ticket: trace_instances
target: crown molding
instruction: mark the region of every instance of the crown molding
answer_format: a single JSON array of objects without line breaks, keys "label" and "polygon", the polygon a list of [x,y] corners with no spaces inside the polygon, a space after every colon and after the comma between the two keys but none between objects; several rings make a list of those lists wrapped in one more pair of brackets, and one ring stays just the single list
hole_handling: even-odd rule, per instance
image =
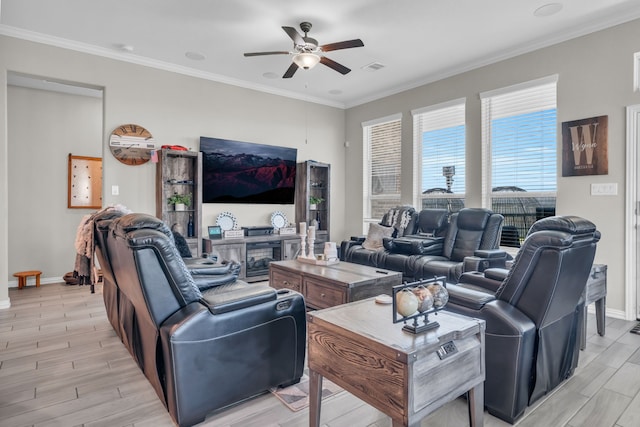
[{"label": "crown molding", "polygon": [[640,18],[640,8],[634,8],[622,17],[620,13],[602,17],[588,25],[584,25],[545,36],[518,47],[500,52],[482,59],[442,70],[418,80],[413,81],[367,97],[345,103],[345,108],[350,108],[410,90],[489,65],[509,59],[541,49],[584,36],[632,21]]},{"label": "crown molding", "polygon": [[130,53],[117,51],[71,40],[52,36],[0,24],[0,35],[11,37],[61,48],[143,66],[225,84],[307,102],[319,104],[341,109],[345,108],[345,104],[337,102],[284,90],[277,89],[264,85],[257,84],[195,69],[148,58]]}]

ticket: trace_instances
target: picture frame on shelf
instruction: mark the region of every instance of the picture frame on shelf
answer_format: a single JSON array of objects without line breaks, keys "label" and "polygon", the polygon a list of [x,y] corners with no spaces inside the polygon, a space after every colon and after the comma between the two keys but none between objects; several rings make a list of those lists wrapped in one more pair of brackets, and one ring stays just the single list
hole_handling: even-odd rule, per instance
[{"label": "picture frame on shelf", "polygon": [[219,226],[208,226],[208,233],[209,239],[215,240],[216,239],[222,239],[222,228]]}]

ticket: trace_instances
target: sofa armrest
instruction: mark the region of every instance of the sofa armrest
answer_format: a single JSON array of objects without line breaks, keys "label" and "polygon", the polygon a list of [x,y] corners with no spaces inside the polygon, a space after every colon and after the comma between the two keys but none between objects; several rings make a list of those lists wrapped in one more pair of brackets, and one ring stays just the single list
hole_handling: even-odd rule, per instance
[{"label": "sofa armrest", "polygon": [[506,275],[502,276],[497,273],[492,275],[492,271],[502,270],[504,269],[489,269],[482,272],[474,271],[468,272],[464,272],[460,277],[458,284],[467,288],[482,290],[488,292],[495,293],[500,287]]},{"label": "sofa armrest", "polygon": [[474,252],[474,256],[476,256],[488,259],[503,259],[505,260],[510,259],[510,255],[505,251],[501,249],[479,249]]},{"label": "sofa armrest", "polygon": [[276,290],[268,286],[254,284],[250,285],[242,281],[235,281],[231,283],[213,287],[202,292],[202,302],[208,307],[212,314],[220,314],[238,310],[271,301],[276,299]]},{"label": "sofa armrest", "polygon": [[192,276],[203,275],[209,276],[233,274],[238,275],[240,271],[241,267],[240,263],[234,261],[219,263],[214,262],[207,258],[182,258],[185,264]]},{"label": "sofa armrest", "polygon": [[346,240],[341,242],[340,250],[340,254],[339,254],[341,262],[342,261],[347,261],[347,257],[349,252],[353,247],[357,246],[361,246],[364,241],[364,238],[361,242],[354,240]]},{"label": "sofa armrest", "polygon": [[[193,425],[201,422],[209,413],[277,386],[297,382],[303,373],[306,337],[306,319],[304,300],[300,294],[292,291],[285,294],[278,293],[277,299],[239,311],[213,315],[204,304],[194,302],[182,308],[164,321],[160,328],[160,336],[165,370],[167,407],[178,425]],[[251,381],[237,381],[247,374],[248,365],[252,370]],[[212,385],[225,385],[211,392]]]},{"label": "sofa armrest", "polygon": [[486,292],[474,289],[470,289],[456,284],[447,284],[447,290],[449,294],[449,299],[448,304],[453,304],[473,310],[480,310],[488,303],[495,300],[495,297],[493,293]]},{"label": "sofa armrest", "polygon": [[465,257],[463,261],[463,272],[477,271],[481,272],[489,268],[506,268],[506,263],[511,257],[506,251],[499,249],[492,249],[490,250],[477,250],[474,252],[474,256]]},{"label": "sofa armrest", "polygon": [[385,243],[385,248],[391,252],[410,255],[439,255],[442,253],[444,245],[444,237],[437,237],[415,234],[399,238],[391,239]]}]

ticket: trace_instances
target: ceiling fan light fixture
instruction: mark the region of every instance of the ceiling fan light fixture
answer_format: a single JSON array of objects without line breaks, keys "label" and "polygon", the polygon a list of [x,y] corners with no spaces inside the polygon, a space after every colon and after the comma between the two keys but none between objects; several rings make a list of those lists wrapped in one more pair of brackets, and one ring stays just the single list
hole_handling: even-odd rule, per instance
[{"label": "ceiling fan light fixture", "polygon": [[305,69],[310,69],[317,65],[320,61],[320,56],[316,54],[312,53],[297,53],[293,58],[293,62],[301,68]]}]

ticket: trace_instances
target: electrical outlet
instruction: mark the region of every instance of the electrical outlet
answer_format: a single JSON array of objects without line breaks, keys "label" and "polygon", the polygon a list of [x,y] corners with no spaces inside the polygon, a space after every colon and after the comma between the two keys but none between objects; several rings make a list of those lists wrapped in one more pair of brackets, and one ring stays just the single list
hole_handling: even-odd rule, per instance
[{"label": "electrical outlet", "polygon": [[591,186],[591,195],[593,196],[618,195],[617,187],[617,183],[601,183],[595,184],[594,182]]}]

